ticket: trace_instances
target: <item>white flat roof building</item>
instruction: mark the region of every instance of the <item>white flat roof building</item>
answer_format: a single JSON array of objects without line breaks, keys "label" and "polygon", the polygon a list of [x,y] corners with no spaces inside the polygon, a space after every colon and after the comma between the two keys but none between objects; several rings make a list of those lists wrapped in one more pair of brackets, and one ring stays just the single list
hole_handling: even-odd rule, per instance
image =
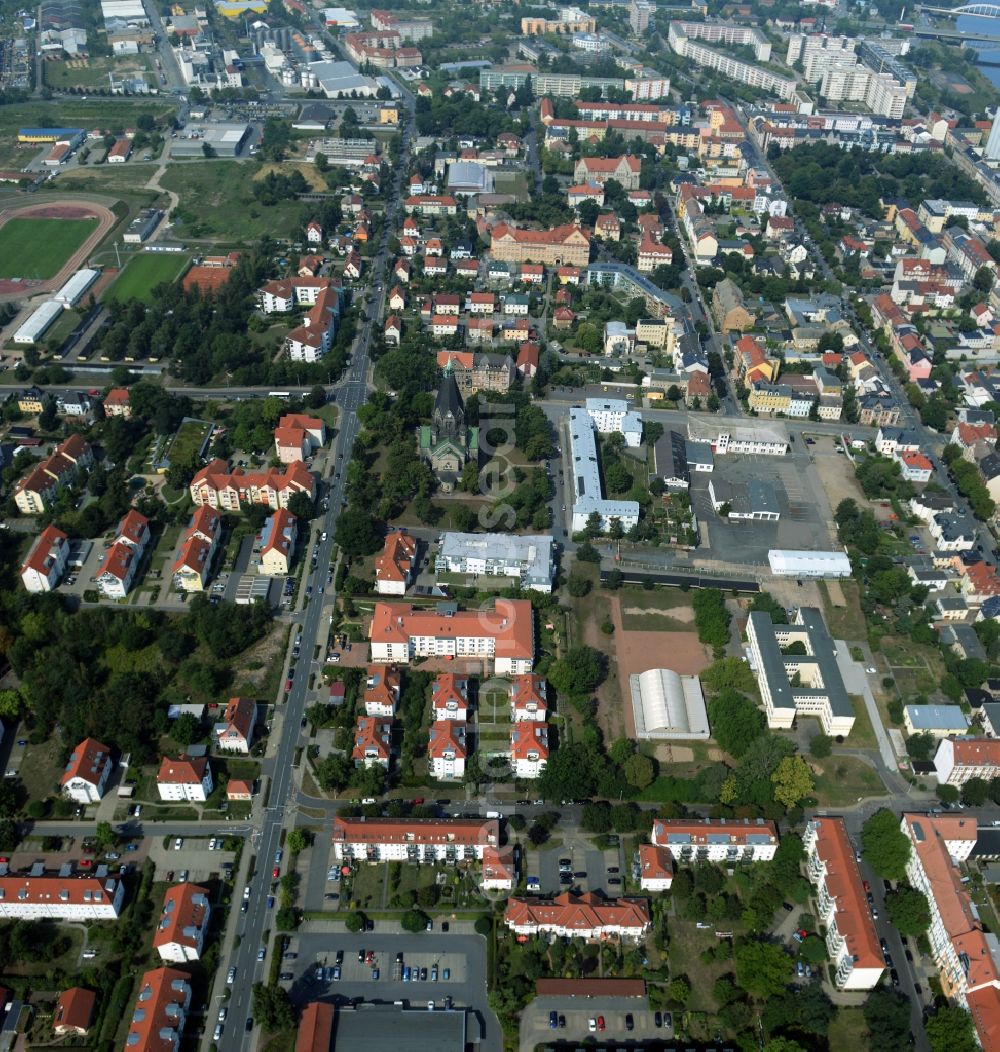
[{"label": "white flat roof building", "polygon": [[670,669],[661,668],[630,675],[631,697],[636,729],[636,737],[643,740],[703,740],[709,737],[710,732],[705,701],[697,676],[682,676]]},{"label": "white flat roof building", "polygon": [[628,401],[620,399],[610,399],[588,398],[586,402],[586,410],[593,421],[598,432],[603,434],[620,433],[624,436],[628,447],[636,448],[640,446],[642,438],[642,418],[640,412],[630,409]]},{"label": "white flat roof building", "polygon": [[54,295],[54,300],[68,309],[75,305],[100,275],[100,271],[88,268],[84,268],[76,272]]},{"label": "white flat roof building", "polygon": [[[309,69],[326,96],[330,98],[349,96],[356,92],[356,97],[369,98],[375,97],[386,78],[373,78],[360,74],[352,64],[346,61],[323,61],[309,63]],[[394,95],[399,93],[397,88]]]},{"label": "white flat roof building", "polygon": [[844,552],[828,551],[802,551],[773,549],[768,551],[768,556],[771,572],[776,576],[807,577],[850,577],[852,572],[849,558]]},{"label": "white flat roof building", "polygon": [[607,530],[613,519],[618,519],[623,529],[627,531],[637,524],[639,513],[639,502],[607,500],[603,498],[593,419],[586,410],[573,408],[569,418],[574,495],[572,529],[575,533],[586,528],[589,516],[595,513],[600,516],[602,529]]},{"label": "white flat roof building", "polygon": [[550,593],[555,570],[552,557],[552,537],[541,535],[477,534],[448,532],[442,535],[435,565],[436,573],[456,573],[480,576],[498,576],[518,579],[523,587],[536,591]]},{"label": "white flat roof building", "polygon": [[48,300],[35,310],[29,317],[15,332],[13,336],[13,342],[19,344],[30,344],[38,342],[47,330],[63,311],[63,304],[54,300]]}]

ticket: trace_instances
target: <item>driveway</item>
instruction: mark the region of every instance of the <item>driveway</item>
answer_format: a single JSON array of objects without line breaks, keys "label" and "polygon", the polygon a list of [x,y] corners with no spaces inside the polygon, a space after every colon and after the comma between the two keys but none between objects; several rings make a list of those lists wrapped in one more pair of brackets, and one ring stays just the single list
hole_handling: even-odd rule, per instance
[{"label": "driveway", "polygon": [[[382,933],[353,934],[343,931],[301,933],[292,937],[290,951],[299,954],[296,959],[282,962],[283,971],[291,972],[294,978],[284,984],[293,1002],[303,1004],[315,1000],[343,1003],[357,999],[373,1002],[407,1001],[412,1005],[425,1006],[429,1000],[440,1006],[449,995],[455,1006],[472,1008],[485,1030],[484,1052],[499,1052],[502,1046],[500,1028],[487,1003],[485,940],[481,936],[453,933]],[[428,971],[428,981],[403,983],[395,965],[396,955],[401,952],[405,966],[424,968]],[[314,976],[317,963],[327,966],[335,965],[338,951],[343,951],[342,978],[336,982],[317,981]],[[359,949],[374,951],[381,978],[373,982],[371,967],[357,961]],[[439,970],[438,982],[430,982],[431,969],[436,964]],[[450,971],[449,981],[442,979],[445,967]]]},{"label": "driveway", "polygon": [[851,658],[849,646],[842,640],[835,640],[838,667],[846,689],[848,693],[860,695],[864,698],[867,711],[875,733],[880,754],[885,765],[892,772],[898,772],[897,761],[889,738],[884,727],[873,695],[863,666]]}]

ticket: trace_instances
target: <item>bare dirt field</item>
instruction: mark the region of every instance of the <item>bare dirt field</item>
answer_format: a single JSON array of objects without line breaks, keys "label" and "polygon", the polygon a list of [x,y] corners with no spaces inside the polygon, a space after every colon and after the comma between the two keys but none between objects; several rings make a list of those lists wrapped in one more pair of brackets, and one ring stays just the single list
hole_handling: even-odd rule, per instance
[{"label": "bare dirt field", "polygon": [[835,512],[838,505],[844,499],[853,499],[863,506],[867,506],[867,502],[856,480],[852,461],[848,456],[828,453],[824,452],[814,453],[814,469],[822,484],[832,512]]},{"label": "bare dirt field", "polygon": [[681,674],[697,674],[711,663],[710,653],[699,640],[695,632],[628,631],[623,628],[621,606],[618,596],[610,598],[611,618],[616,630],[613,637],[622,709],[627,736],[634,737],[635,729],[631,703],[630,676],[652,668],[667,667]]}]

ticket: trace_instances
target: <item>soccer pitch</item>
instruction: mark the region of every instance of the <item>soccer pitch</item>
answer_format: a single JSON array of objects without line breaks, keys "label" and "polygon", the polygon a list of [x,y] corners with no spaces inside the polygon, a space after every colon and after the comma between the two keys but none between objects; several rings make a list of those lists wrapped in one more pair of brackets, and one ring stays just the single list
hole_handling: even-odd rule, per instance
[{"label": "soccer pitch", "polygon": [[192,258],[185,254],[143,252],[132,258],[126,265],[119,276],[109,288],[105,298],[123,302],[136,298],[150,303],[152,290],[161,283],[175,281],[185,272]]},{"label": "soccer pitch", "polygon": [[0,229],[0,279],[20,278],[38,280],[46,280],[57,274],[67,261],[96,229],[98,218],[73,219],[49,218],[11,218]]}]

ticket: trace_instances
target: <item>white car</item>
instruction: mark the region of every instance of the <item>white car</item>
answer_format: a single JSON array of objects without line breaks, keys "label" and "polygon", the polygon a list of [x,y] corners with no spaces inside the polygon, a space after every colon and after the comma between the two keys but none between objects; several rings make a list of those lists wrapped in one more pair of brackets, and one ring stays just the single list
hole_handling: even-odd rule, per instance
[{"label": "white car", "polygon": [[596,1032],[597,1026],[596,1022],[596,1018],[592,1017],[588,1021],[588,1030],[591,1032]]},{"label": "white car", "polygon": [[228,986],[234,983],[236,977],[237,971],[236,967],[232,966],[228,971],[226,981]]},{"label": "white car", "polygon": [[877,674],[877,668],[873,666],[869,666],[865,668],[866,673],[871,674]]},{"label": "white car", "polygon": [[218,1021],[223,1023],[226,1019],[228,1014],[228,1007],[224,1006],[219,1009],[218,1016]]}]

